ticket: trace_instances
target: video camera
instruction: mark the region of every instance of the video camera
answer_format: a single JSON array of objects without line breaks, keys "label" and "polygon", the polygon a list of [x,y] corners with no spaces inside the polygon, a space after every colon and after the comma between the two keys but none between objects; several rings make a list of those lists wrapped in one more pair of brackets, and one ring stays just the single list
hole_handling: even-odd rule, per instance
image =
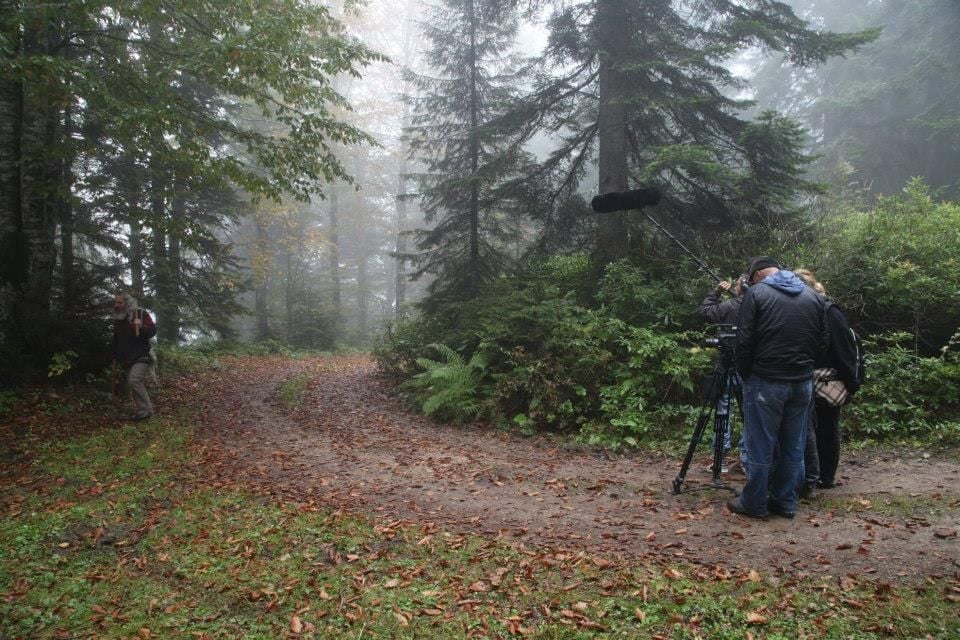
[{"label": "video camera", "polygon": [[737,339],[736,326],[728,324],[715,325],[716,335],[705,339],[703,343],[707,346],[715,347],[722,351],[727,351],[734,352]]}]

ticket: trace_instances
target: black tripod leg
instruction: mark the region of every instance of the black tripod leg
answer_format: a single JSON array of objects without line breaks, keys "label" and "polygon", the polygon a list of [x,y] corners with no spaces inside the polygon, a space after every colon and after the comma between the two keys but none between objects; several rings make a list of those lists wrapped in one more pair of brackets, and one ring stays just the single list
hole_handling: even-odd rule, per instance
[{"label": "black tripod leg", "polygon": [[[724,446],[730,427],[730,413],[733,408],[732,387],[733,377],[729,369],[725,368],[722,374],[719,386],[720,393],[716,397],[716,411],[714,423],[714,439],[713,454],[712,477],[714,485],[719,485],[723,484],[720,479],[725,453]],[[723,414],[719,410],[719,404],[722,400],[726,405],[726,410]]]},{"label": "black tripod leg", "polygon": [[714,370],[710,385],[705,395],[706,400],[699,416],[680,470],[672,485],[672,494],[679,494],[695,452],[712,415],[715,415],[716,407],[715,397],[719,382],[720,374],[719,370]]}]

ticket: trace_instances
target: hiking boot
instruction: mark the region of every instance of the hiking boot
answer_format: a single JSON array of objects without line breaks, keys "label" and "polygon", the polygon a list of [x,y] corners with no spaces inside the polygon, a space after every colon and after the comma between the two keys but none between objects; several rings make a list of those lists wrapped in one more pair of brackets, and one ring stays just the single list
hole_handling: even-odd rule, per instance
[{"label": "hiking boot", "polygon": [[767,520],[767,514],[753,514],[747,511],[740,502],[739,500],[731,498],[726,503],[726,508],[733,513],[751,518],[762,520]]},{"label": "hiking boot", "polygon": [[799,498],[803,500],[810,500],[816,497],[816,483],[805,483],[801,488],[799,492]]},{"label": "hiking boot", "polygon": [[794,519],[795,516],[795,512],[790,512],[784,511],[778,508],[772,501],[768,501],[767,507],[769,513],[786,519]]}]

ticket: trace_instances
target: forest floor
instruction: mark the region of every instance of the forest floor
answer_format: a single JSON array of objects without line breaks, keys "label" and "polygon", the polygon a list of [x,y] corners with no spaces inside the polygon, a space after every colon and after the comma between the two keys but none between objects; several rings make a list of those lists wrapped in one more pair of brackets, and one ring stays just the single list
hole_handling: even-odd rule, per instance
[{"label": "forest floor", "polygon": [[[913,450],[844,450],[838,475],[842,484],[802,503],[794,520],[775,517],[763,522],[730,513],[723,504],[733,493],[712,488],[705,445],[687,474],[688,485],[707,489],[674,496],[669,490],[681,464],[678,456],[649,453],[618,455],[538,437],[526,438],[480,425],[456,426],[438,424],[405,408],[376,374],[374,363],[364,356],[295,360],[248,358],[232,360],[229,367],[200,379],[185,378],[175,397],[189,396],[189,387],[206,387],[201,430],[207,471],[224,483],[244,482],[285,498],[358,511],[393,520],[437,525],[452,531],[510,539],[532,547],[607,553],[623,559],[656,556],[730,570],[757,569],[776,574],[866,575],[894,584],[960,576],[960,460]],[[744,477],[731,474],[729,483],[739,489]]]}]

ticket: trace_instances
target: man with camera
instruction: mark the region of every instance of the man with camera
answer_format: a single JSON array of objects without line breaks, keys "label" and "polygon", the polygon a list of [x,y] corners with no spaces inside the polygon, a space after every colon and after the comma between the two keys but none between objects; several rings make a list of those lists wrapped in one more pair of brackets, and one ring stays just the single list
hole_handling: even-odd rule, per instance
[{"label": "man with camera", "polygon": [[756,518],[765,518],[771,513],[788,518],[794,518],[804,471],[805,431],[811,404],[814,362],[823,342],[823,300],[794,273],[782,269],[775,259],[765,256],[753,259],[746,273],[749,286],[741,304],[737,324],[736,362],[743,381],[744,438],[747,452],[747,480],[740,497],[726,502],[732,512]]},{"label": "man with camera", "polygon": [[[710,324],[730,328],[737,324],[740,306],[745,289],[743,280],[739,279],[735,285],[725,280],[720,282],[703,300],[697,310],[697,314]],[[734,411],[733,397],[741,387],[742,383],[736,369],[732,370],[733,380],[730,388],[723,391],[716,404],[716,412],[718,416],[728,416]],[[724,432],[723,449],[724,459],[731,446],[731,434],[729,429]],[[733,298],[722,300],[723,294],[728,292],[733,293]],[[723,474],[727,472],[726,462],[721,467]],[[716,434],[714,434],[714,441],[711,446],[716,448]],[[739,447],[743,450],[742,439]],[[713,471],[713,462],[709,469]]]}]

